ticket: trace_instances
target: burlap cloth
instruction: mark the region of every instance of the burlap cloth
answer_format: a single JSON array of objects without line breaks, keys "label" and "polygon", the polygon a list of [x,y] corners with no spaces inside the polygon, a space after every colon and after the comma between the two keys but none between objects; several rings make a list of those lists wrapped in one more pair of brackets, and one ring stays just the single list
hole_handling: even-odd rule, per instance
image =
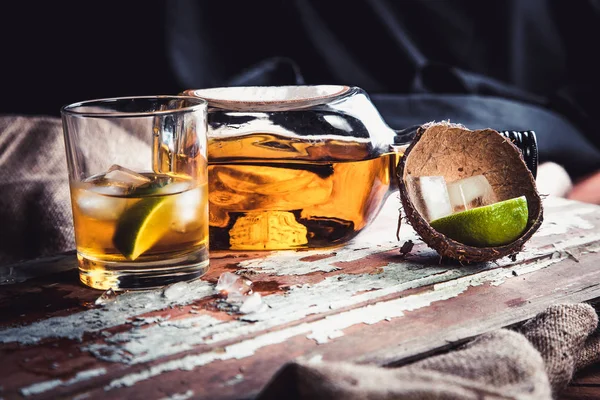
[{"label": "burlap cloth", "polygon": [[[586,304],[565,304],[550,307],[517,330],[500,330],[480,336],[460,349],[430,358],[396,369],[342,363],[297,361],[284,365],[259,395],[259,399],[452,399],[548,399],[557,394],[568,384],[574,372],[600,359],[600,336],[594,333],[599,319],[593,308]],[[0,265],[74,249],[74,241],[66,159],[60,118],[47,117],[0,116],[0,244]],[[109,152],[113,153],[127,147],[120,144],[120,140],[132,140],[124,133],[116,132],[110,141],[100,138],[97,146],[104,146],[99,153]]]},{"label": "burlap cloth", "polygon": [[[0,265],[51,255],[75,249],[75,245],[65,146],[61,119],[57,117],[5,115],[0,118]],[[151,160],[151,144],[141,140],[139,135],[152,130],[142,124],[149,121],[139,122],[137,126],[117,125],[108,120],[90,120],[87,128],[78,133],[82,140],[89,144],[84,152],[86,167],[97,173],[106,171],[109,154],[112,162],[130,165]]]},{"label": "burlap cloth", "polygon": [[300,361],[289,363],[283,366],[258,396],[258,400],[279,399],[365,399],[375,400],[386,399],[550,399],[557,396],[567,385],[576,371],[600,359],[600,338],[596,332],[599,317],[590,305],[581,303],[553,305],[516,330],[501,329],[478,337],[459,349],[399,368],[387,368],[338,362]]},{"label": "burlap cloth", "polygon": [[75,249],[66,159],[61,122],[59,118],[44,117],[2,116],[0,122],[0,264],[12,262]]}]

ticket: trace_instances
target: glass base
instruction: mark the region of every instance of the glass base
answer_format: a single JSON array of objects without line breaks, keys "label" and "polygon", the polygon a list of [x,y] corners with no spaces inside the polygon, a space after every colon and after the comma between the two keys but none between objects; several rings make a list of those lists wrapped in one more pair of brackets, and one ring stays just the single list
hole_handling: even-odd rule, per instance
[{"label": "glass base", "polygon": [[208,248],[205,246],[200,249],[180,257],[159,260],[140,262],[126,262],[104,261],[88,258],[78,253],[79,273],[81,282],[87,286],[102,290],[142,290],[156,288],[182,281],[191,281],[199,278],[207,272],[209,265]]}]

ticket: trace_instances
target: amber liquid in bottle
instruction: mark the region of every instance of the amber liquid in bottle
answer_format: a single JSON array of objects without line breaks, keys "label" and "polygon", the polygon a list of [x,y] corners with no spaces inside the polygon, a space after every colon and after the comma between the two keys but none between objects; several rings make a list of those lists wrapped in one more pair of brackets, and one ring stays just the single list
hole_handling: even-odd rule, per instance
[{"label": "amber liquid in bottle", "polygon": [[[393,174],[399,155],[393,152],[374,157],[367,155],[367,145],[343,143],[334,141],[322,141],[318,143],[302,142],[267,134],[256,134],[232,140],[209,143],[209,189],[210,249],[255,250],[268,250],[329,247],[341,244],[355,236],[370,223],[395,185]],[[324,160],[306,160],[307,156]]]}]

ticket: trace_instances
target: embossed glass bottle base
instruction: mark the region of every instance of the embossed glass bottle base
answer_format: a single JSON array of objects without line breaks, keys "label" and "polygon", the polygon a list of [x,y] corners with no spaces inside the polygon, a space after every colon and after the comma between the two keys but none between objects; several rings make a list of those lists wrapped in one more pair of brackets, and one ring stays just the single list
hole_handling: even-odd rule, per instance
[{"label": "embossed glass bottle base", "polygon": [[78,253],[79,273],[81,282],[90,287],[102,290],[140,290],[156,288],[182,281],[191,281],[201,277],[206,273],[209,267],[208,248],[203,246],[192,253],[166,259],[135,262],[124,262],[95,260]]},{"label": "embossed glass bottle base", "polygon": [[357,161],[335,162],[287,162],[264,160],[235,160],[209,164],[210,243],[212,249],[247,250],[273,250],[332,247],[347,242],[363,230],[376,215],[385,198],[390,192],[391,181],[390,176],[396,161],[396,154],[388,154],[377,158]]}]

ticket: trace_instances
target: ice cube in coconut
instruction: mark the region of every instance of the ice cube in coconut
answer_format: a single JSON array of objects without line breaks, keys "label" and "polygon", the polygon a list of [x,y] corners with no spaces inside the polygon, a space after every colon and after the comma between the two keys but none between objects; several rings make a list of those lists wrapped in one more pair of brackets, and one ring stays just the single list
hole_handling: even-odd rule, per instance
[{"label": "ice cube in coconut", "polygon": [[452,214],[453,210],[446,182],[444,176],[422,176],[420,177],[409,177],[409,184],[411,187],[411,196],[416,209],[428,222]]},{"label": "ice cube in coconut", "polygon": [[484,175],[478,175],[458,180],[446,184],[451,205],[454,213],[492,204],[498,201],[493,189],[487,179]]}]

